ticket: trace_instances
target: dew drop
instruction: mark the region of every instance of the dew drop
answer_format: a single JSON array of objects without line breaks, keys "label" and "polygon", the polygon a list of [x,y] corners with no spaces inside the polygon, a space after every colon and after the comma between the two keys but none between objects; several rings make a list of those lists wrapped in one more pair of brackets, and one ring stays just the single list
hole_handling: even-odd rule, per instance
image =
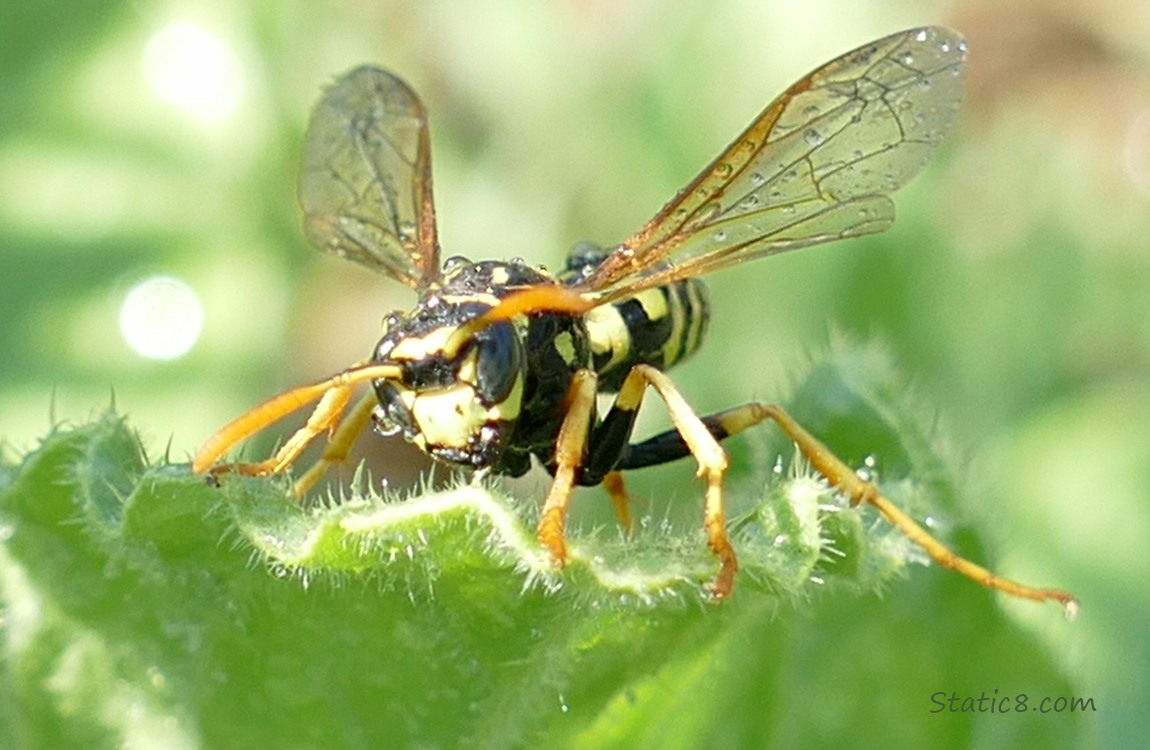
[{"label": "dew drop", "polygon": [[813,148],[822,144],[826,139],[821,132],[814,128],[809,128],[804,131],[803,136],[805,142]]},{"label": "dew drop", "polygon": [[[390,420],[381,418],[374,421],[374,429],[377,434],[384,437],[390,437],[399,434],[402,429],[400,425]],[[386,489],[386,479],[381,484],[383,489]]]},{"label": "dew drop", "polygon": [[146,675],[150,684],[155,688],[162,689],[166,686],[166,678],[162,670],[156,666],[151,666],[146,669]]}]

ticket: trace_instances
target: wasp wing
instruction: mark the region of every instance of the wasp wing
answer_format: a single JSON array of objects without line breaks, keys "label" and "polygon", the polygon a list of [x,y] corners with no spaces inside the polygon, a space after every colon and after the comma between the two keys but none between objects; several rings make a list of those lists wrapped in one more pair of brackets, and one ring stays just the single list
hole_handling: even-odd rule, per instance
[{"label": "wasp wing", "polygon": [[381,69],[366,66],[353,69],[328,88],[315,108],[309,122],[304,151],[300,190],[308,238],[319,248],[382,271],[418,290],[438,278],[440,268],[432,190],[429,137],[426,112],[416,93],[399,78]]},{"label": "wasp wing", "polygon": [[746,131],[634,236],[618,247],[578,289],[602,301],[758,257],[838,239],[880,232],[892,225],[895,207],[887,195],[911,180],[926,163],[955,120],[962,98],[966,43],[958,32],[942,27],[929,27],[893,34],[839,57],[797,82],[764,110]]}]

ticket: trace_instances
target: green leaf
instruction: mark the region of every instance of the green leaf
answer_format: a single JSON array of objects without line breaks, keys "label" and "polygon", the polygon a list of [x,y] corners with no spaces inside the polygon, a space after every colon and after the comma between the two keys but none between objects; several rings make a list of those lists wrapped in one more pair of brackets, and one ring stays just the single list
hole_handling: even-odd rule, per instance
[{"label": "green leaf", "polygon": [[[730,482],[731,532],[742,564],[734,598],[711,603],[703,586],[718,569],[696,524],[645,521],[630,540],[613,529],[570,529],[572,561],[556,571],[533,535],[536,498],[511,498],[499,484],[466,484],[409,498],[366,496],[301,508],[290,500],[285,481],[226,477],[214,488],[183,465],[148,461],[138,439],[120,416],[109,414],[81,426],[55,430],[17,466],[4,466],[0,497],[0,591],[4,600],[1,746],[10,747],[297,747],[470,746],[674,747],[851,744],[969,745],[976,736],[1044,747],[1074,745],[1076,718],[1032,724],[1020,740],[1011,723],[973,713],[931,714],[933,693],[1001,690],[1062,694],[1067,686],[1043,650],[1002,615],[990,593],[948,572],[919,566],[919,551],[867,510],[852,509],[811,473],[783,440],[772,447],[757,429],[735,453],[752,453]],[[797,384],[791,409],[857,464],[863,463],[851,436],[868,435],[882,483],[892,498],[917,515],[947,518],[961,492],[935,434],[923,424],[881,353],[841,345]],[[970,684],[988,662],[1004,664],[1000,685]],[[974,534],[965,532],[963,550],[980,555]]]}]

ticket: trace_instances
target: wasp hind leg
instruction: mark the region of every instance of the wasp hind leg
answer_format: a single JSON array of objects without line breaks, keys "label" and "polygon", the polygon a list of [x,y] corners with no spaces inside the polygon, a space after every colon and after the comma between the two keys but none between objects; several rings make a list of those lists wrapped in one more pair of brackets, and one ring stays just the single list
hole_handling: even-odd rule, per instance
[{"label": "wasp hind leg", "polygon": [[725,413],[725,419],[736,432],[766,419],[774,421],[795,444],[815,469],[851,500],[852,505],[871,504],[890,523],[901,531],[941,566],[955,571],[986,587],[1017,597],[1038,601],[1058,601],[1069,615],[1076,614],[1079,604],[1075,597],[1067,592],[1050,588],[1037,588],[1000,576],[952,551],[881,493],[876,485],[862,479],[820,441],[808,432],[781,408],[777,406],[753,403]]},{"label": "wasp hind leg", "polygon": [[[702,418],[712,437],[721,440],[767,420],[773,421],[796,446],[813,467],[837,489],[848,497],[854,506],[865,503],[874,507],[885,519],[908,537],[940,565],[953,570],[987,587],[1013,596],[1039,601],[1058,601],[1072,615],[1078,608],[1077,599],[1067,592],[1055,589],[1033,587],[999,576],[952,551],[881,493],[876,485],[862,479],[824,444],[808,432],[779,406],[752,403]],[[680,458],[691,452],[676,431],[670,431],[628,448],[615,468],[623,470],[652,465]]]}]

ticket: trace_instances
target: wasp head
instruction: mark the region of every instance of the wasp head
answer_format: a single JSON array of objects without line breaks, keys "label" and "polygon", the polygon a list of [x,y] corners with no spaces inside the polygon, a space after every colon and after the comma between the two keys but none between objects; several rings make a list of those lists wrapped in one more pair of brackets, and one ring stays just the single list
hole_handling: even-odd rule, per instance
[{"label": "wasp head", "polygon": [[379,404],[374,415],[377,430],[385,434],[400,434],[437,459],[476,467],[492,465],[499,456],[519,412],[523,396],[526,355],[521,321],[499,321],[471,331],[466,326],[499,303],[489,286],[479,286],[472,277],[449,276],[441,289],[425,294],[413,312],[390,315],[385,322],[386,331],[373,353],[373,362],[399,365],[400,376],[373,381]]}]

